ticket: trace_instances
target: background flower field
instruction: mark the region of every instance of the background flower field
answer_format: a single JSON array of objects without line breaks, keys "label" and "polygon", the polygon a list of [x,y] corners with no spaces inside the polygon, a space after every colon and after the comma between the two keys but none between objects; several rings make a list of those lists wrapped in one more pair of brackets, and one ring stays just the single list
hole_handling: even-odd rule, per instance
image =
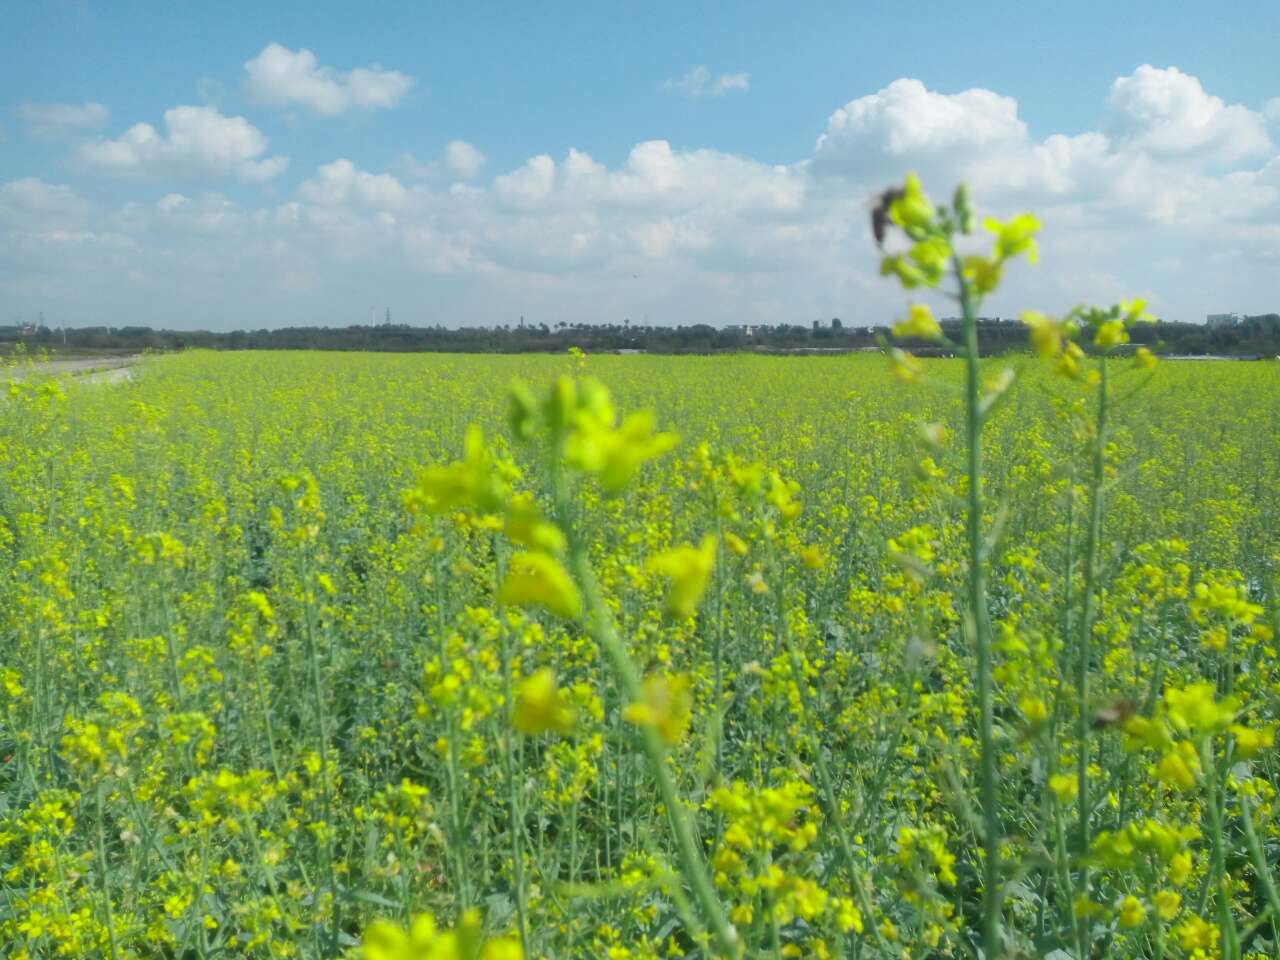
[{"label": "background flower field", "polygon": [[[923,361],[926,381],[905,386],[879,357],[519,357],[192,353],[146,361],[127,384],[79,384],[24,372],[0,403],[0,954],[16,957],[488,957],[845,956],[865,958],[971,956],[978,950],[984,866],[973,653],[962,628],[966,564],[963,361]],[[1091,393],[1027,357],[983,362],[1019,375],[984,431],[1004,948],[1010,956],[1272,957],[1280,953],[1276,725],[1280,708],[1280,380],[1274,363],[1163,363],[1155,374],[1109,360],[1114,403],[1103,453],[1105,512],[1095,580],[1085,581]],[[508,383],[525,382],[539,403],[551,384],[576,383],[580,402],[654,414],[601,437],[606,465],[570,480],[510,423]],[[581,545],[595,584],[561,583],[534,560],[560,550],[553,531]],[[643,686],[633,697],[595,638],[606,613]],[[687,823],[711,888],[691,881],[675,821]],[[1086,595],[1095,609],[1083,678],[1074,641]],[[1079,767],[1090,784],[1081,816]]]}]

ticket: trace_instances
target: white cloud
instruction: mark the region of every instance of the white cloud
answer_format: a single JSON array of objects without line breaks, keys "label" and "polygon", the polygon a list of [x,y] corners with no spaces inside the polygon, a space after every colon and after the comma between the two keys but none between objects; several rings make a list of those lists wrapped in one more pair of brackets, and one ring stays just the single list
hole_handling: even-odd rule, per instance
[{"label": "white cloud", "polygon": [[550,197],[555,181],[555,163],[549,155],[539,155],[531,158],[521,167],[510,173],[498,176],[494,181],[494,189],[498,197],[506,203],[514,207],[527,209],[537,207]]},{"label": "white cloud", "polygon": [[248,75],[245,84],[249,96],[261,104],[282,108],[300,106],[322,116],[333,117],[353,109],[369,110],[393,108],[413,85],[413,79],[406,74],[385,69],[378,65],[341,72],[319,64],[314,54],[305,48],[293,51],[274,41],[243,65]]},{"label": "white cloud", "polygon": [[368,207],[382,209],[395,209],[404,205],[408,197],[408,192],[398,180],[389,174],[373,174],[358,170],[348,159],[340,159],[319,167],[315,175],[300,186],[299,193],[303,198],[317,204],[330,207],[352,202]]},{"label": "white cloud", "polygon": [[419,161],[411,154],[403,154],[397,159],[396,166],[407,177],[418,179],[437,179],[470,180],[477,177],[488,161],[485,155],[473,145],[465,140],[456,139],[448,142],[439,158],[426,162]]},{"label": "white cloud", "polygon": [[247,182],[263,182],[287,170],[288,158],[281,156],[264,157],[268,144],[267,138],[244,118],[223,116],[213,107],[177,106],[165,112],[163,135],[148,123],[137,123],[117,139],[103,139],[80,146],[79,157],[90,167],[108,173],[149,178],[170,177],[200,179],[234,177]]},{"label": "white cloud", "polygon": [[715,75],[704,64],[694,67],[680,77],[666,80],[661,87],[667,93],[682,95],[690,98],[717,97],[736,92],[745,93],[750,89],[749,74],[745,72],[730,73]]},{"label": "white cloud", "polygon": [[[533,322],[651,319],[660,322],[800,322],[840,315],[849,324],[884,323],[901,309],[902,292],[876,275],[877,258],[867,225],[867,199],[914,168],[939,200],[964,178],[985,214],[1035,210],[1045,223],[1042,267],[1010,269],[1005,288],[983,308],[998,315],[1146,294],[1171,319],[1200,319],[1210,308],[1260,312],[1279,308],[1274,278],[1280,247],[1280,154],[1257,134],[1261,113],[1211,97],[1192,76],[1143,68],[1118,82],[1096,130],[1031,137],[1014,99],[989,90],[938,91],[906,78],[835,110],[812,150],[781,166],[713,149],[681,149],[660,138],[636,143],[621,161],[607,164],[578,149],[537,155],[486,178],[479,150],[456,140],[427,162],[402,159],[391,172],[361,169],[345,158],[318,167],[291,197],[255,206],[189,188],[108,211],[94,209],[67,188],[29,179],[0,187],[0,257],[23,268],[0,276],[0,299],[7,294],[18,309],[57,300],[23,301],[15,285],[45,274],[129,302],[138,322],[172,323],[172,315],[209,325],[367,322],[371,288],[409,323],[511,322],[522,313]],[[266,145],[249,138],[214,165],[225,172],[264,162]],[[172,168],[175,160],[141,134],[129,157]],[[150,297],[134,303],[121,285],[124,276],[144,277]],[[82,240],[88,237],[128,237],[134,247]],[[173,307],[157,317],[152,303]],[[186,142],[168,132],[159,142]]]},{"label": "white cloud", "polygon": [[77,218],[88,210],[88,204],[68,186],[51,184],[35,177],[26,177],[0,185],[0,222],[13,223],[32,220],[65,222],[68,217]]},{"label": "white cloud", "polygon": [[462,179],[472,179],[479,173],[486,163],[486,157],[471,144],[463,140],[452,140],[446,146],[443,159],[446,167],[449,171]]},{"label": "white cloud", "polygon": [[852,101],[829,116],[826,130],[816,141],[814,163],[821,171],[855,175],[913,164],[926,169],[949,166],[982,153],[1005,150],[1024,142],[1027,133],[1014,99],[983,89],[972,89],[951,95],[930,91],[918,80],[906,78],[897,80],[876,93]]},{"label": "white cloud", "polygon": [[41,137],[54,137],[101,129],[108,122],[109,112],[105,106],[94,101],[77,104],[40,103],[25,101],[19,105],[16,111],[18,117],[33,135]]},{"label": "white cloud", "polygon": [[1227,105],[1219,98],[1205,92],[1199,80],[1172,67],[1163,69],[1144,64],[1132,74],[1114,81],[1108,99],[1111,112],[1110,131],[1125,146],[1160,156],[1203,155],[1226,162],[1267,153],[1274,147],[1266,132],[1264,118],[1243,105]]}]

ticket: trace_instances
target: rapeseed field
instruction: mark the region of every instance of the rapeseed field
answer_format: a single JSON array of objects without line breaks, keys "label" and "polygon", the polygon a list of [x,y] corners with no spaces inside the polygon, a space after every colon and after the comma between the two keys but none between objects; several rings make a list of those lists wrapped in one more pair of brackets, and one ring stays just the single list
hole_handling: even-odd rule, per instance
[{"label": "rapeseed field", "polygon": [[[1029,313],[1026,356],[918,360],[906,352],[832,357],[466,356],[196,352],[147,360],[125,384],[89,384],[12,371],[0,413],[0,955],[8,957],[364,957],[368,960],[705,957],[1274,957],[1280,954],[1276,725],[1280,711],[1280,378],[1273,363],[1180,363],[1118,352],[1144,308],[1135,302],[1056,319]],[[971,231],[965,196],[936,209],[911,181],[889,198],[886,272],[914,293],[953,279],[966,314],[1034,245],[1031,218],[990,225],[992,255],[960,257],[951,238]],[[904,303],[903,338],[942,337],[929,309]]]}]

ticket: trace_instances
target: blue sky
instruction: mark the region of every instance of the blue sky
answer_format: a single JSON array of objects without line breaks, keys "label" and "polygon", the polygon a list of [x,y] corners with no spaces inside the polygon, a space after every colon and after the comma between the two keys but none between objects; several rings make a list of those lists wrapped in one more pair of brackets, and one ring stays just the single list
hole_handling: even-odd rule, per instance
[{"label": "blue sky", "polygon": [[1146,293],[1170,319],[1200,319],[1207,310],[1280,311],[1280,162],[1280,76],[1273,67],[1280,5],[1098,4],[379,4],[374,13],[347,3],[195,4],[44,2],[8,9],[0,36],[0,324],[41,311],[58,322],[220,327],[362,322],[379,303],[408,323],[499,323],[525,312],[540,319],[795,322],[841,314],[869,324],[891,318],[897,299],[877,281],[862,222],[867,195],[915,167],[942,191],[964,175],[992,209],[1027,206],[1044,213],[1048,257],[1042,269],[1015,282],[997,308],[1065,308],[1077,299]]}]

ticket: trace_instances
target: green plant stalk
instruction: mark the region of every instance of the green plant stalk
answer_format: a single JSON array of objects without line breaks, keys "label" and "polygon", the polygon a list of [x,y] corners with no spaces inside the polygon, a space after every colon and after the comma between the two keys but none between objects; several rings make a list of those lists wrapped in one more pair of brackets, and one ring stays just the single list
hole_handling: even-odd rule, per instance
[{"label": "green plant stalk", "polygon": [[97,851],[100,874],[100,884],[104,907],[111,960],[118,960],[118,951],[114,926],[114,919],[109,882],[109,869],[106,856],[103,798],[105,786],[100,780],[95,788],[96,803]]},{"label": "green plant stalk", "polygon": [[[454,882],[457,889],[460,911],[465,911],[470,905],[469,885],[465,859],[462,854],[464,839],[463,813],[461,803],[461,777],[459,771],[457,752],[457,731],[452,710],[445,710],[447,743],[446,760],[446,775],[449,797],[449,828],[450,834],[448,846],[455,873]],[[435,598],[438,651],[442,668],[448,661],[446,631],[440,562],[437,555],[434,571]]]},{"label": "green plant stalk", "polygon": [[[874,908],[867,894],[864,879],[858,870],[849,830],[835,792],[834,777],[819,745],[813,752],[813,760],[828,818],[834,826],[835,836],[848,872],[848,881],[851,895],[857,897],[868,918],[874,917]],[[807,716],[817,715],[810,700],[802,662],[790,632],[782,599],[785,595],[786,584],[785,573],[773,542],[769,541],[769,560],[778,588],[774,595],[775,631],[787,654],[802,706]],[[878,944],[884,947],[884,939],[877,925],[871,928]]]},{"label": "green plant stalk", "polygon": [[1263,849],[1253,824],[1249,798],[1241,792],[1239,799],[1242,823],[1247,844],[1257,875],[1269,902],[1273,918],[1280,917],[1280,897],[1274,883],[1271,870],[1266,860]]},{"label": "green plant stalk", "polygon": [[[513,659],[501,599],[495,601],[500,634],[505,706],[505,720],[503,737],[504,771],[507,789],[508,820],[515,891],[515,901],[519,938],[524,956],[531,956],[528,933],[526,884],[524,874],[523,831],[514,753],[515,741],[512,734],[514,705]],[[495,537],[495,597],[499,597],[503,574],[500,549]]]},{"label": "green plant stalk", "polygon": [[253,658],[253,672],[255,693],[262,716],[266,735],[273,772],[277,780],[281,780],[283,776],[275,740],[271,709],[266,699],[263,684],[261,666],[255,650],[250,653]]},{"label": "green plant stalk", "polygon": [[1232,914],[1227,872],[1225,862],[1223,808],[1223,775],[1219,773],[1211,738],[1206,736],[1202,740],[1200,748],[1201,762],[1206,774],[1205,780],[1208,788],[1207,807],[1209,813],[1214,897],[1223,942],[1222,953],[1224,960],[1238,960],[1240,953],[1239,934]]},{"label": "green plant stalk", "polygon": [[980,409],[979,352],[973,295],[957,257],[954,263],[964,326],[966,375],[965,391],[968,492],[967,530],[968,552],[968,615],[966,619],[976,648],[980,718],[980,788],[984,828],[983,915],[982,937],[985,960],[994,960],[1001,955],[1001,887],[1000,850],[1001,836],[998,806],[996,757],[994,742],[993,689],[990,624],[986,603],[985,562],[981,530],[983,513],[981,439],[983,423]]},{"label": "green plant stalk", "polygon": [[[708,923],[719,955],[738,958],[741,952],[737,936],[727,919],[694,834],[693,826],[680,798],[666,760],[666,747],[654,726],[645,725],[639,729],[641,743],[659,792],[676,845],[682,874],[691,887],[704,919]],[[553,462],[553,492],[557,518],[569,541],[570,572],[583,594],[588,630],[604,652],[617,679],[625,702],[640,702],[644,695],[640,675],[616,629],[612,616],[602,596],[583,544],[570,520],[570,507],[567,481],[558,463]]]},{"label": "green plant stalk", "polygon": [[[1102,504],[1109,391],[1107,360],[1103,357],[1098,360],[1099,377],[1096,418],[1091,460],[1089,516],[1085,544],[1082,606],[1077,643],[1077,726],[1078,845],[1082,863],[1080,870],[1078,896],[1088,897],[1090,888],[1090,872],[1084,858],[1088,853],[1091,841],[1091,808],[1088,773],[1092,729],[1089,711],[1091,651],[1102,522]],[[1089,947],[1082,920],[1078,933],[1083,949]]]},{"label": "green plant stalk", "polygon": [[314,610],[314,597],[312,591],[312,573],[309,550],[304,550],[303,577],[305,628],[313,692],[315,702],[322,805],[324,821],[324,833],[322,847],[327,883],[331,898],[331,948],[336,949],[340,927],[340,916],[336,872],[334,868],[332,844],[332,801],[328,763],[328,727],[319,651],[315,633]]}]

